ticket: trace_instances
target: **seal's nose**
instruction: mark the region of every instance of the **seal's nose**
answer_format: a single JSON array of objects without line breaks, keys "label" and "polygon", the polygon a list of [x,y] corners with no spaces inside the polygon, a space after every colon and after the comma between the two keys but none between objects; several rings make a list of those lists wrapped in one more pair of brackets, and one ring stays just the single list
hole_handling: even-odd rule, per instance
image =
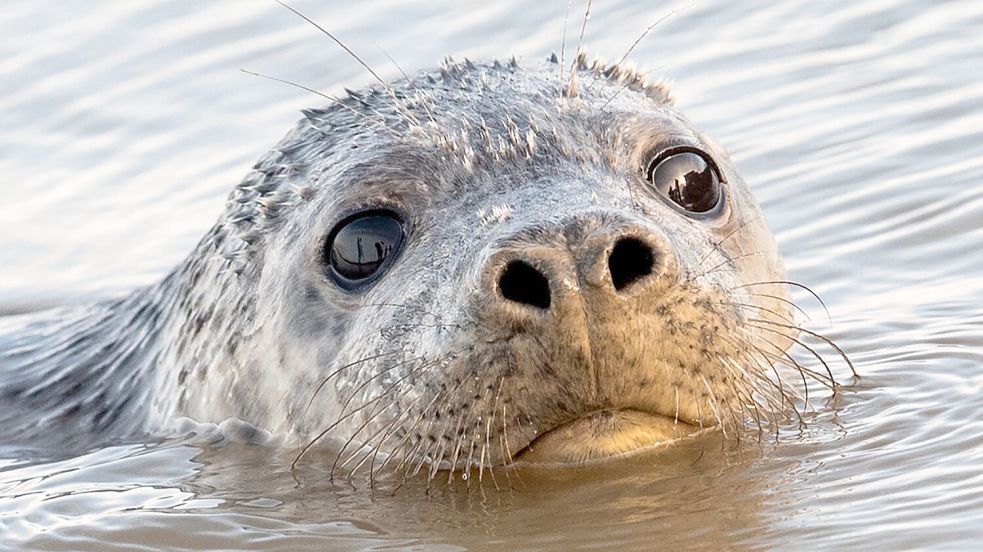
[{"label": "seal's nose", "polygon": [[625,289],[634,282],[644,279],[652,274],[655,261],[655,255],[651,246],[638,238],[630,237],[622,237],[614,244],[607,259],[608,269],[613,287],[619,292]]},{"label": "seal's nose", "polygon": [[526,262],[519,260],[513,260],[506,265],[499,279],[498,285],[500,293],[505,300],[527,305],[541,309],[549,309],[552,301],[549,280],[544,274]]},{"label": "seal's nose", "polygon": [[506,248],[498,252],[496,264],[499,268],[496,284],[499,298],[511,304],[547,311],[555,305],[557,293],[593,294],[604,293],[618,295],[625,294],[637,284],[641,284],[657,275],[659,262],[656,244],[662,242],[640,228],[631,228],[629,232],[624,231],[602,232],[582,240],[553,240],[532,244],[524,242],[525,247]]}]

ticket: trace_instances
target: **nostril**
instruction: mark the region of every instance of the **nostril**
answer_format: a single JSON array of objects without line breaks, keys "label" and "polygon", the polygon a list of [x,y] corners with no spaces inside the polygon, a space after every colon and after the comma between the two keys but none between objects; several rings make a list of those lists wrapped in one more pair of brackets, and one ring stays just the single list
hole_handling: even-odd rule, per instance
[{"label": "nostril", "polygon": [[548,309],[551,304],[550,290],[548,279],[539,271],[524,261],[512,261],[504,269],[499,280],[499,288],[502,295],[505,299],[543,309]]},{"label": "nostril", "polygon": [[651,247],[639,239],[630,237],[620,239],[613,248],[608,260],[609,269],[615,289],[621,291],[631,284],[651,274],[654,266],[654,255]]}]

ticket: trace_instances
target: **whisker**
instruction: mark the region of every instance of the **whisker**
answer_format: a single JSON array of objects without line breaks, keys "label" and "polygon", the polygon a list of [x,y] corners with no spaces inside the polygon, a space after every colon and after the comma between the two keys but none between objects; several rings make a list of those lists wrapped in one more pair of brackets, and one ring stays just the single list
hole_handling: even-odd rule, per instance
[{"label": "whisker", "polygon": [[682,9],[693,7],[693,5],[690,5],[683,8],[677,8],[670,11],[648,26],[640,36],[633,42],[629,48],[619,60],[616,65],[624,63],[637,46],[641,43],[642,40],[648,36],[655,27],[675,14]]},{"label": "whisker", "polygon": [[[492,413],[486,426],[485,433],[485,444],[482,451],[482,467],[484,464],[484,452],[485,448],[490,448],[490,440],[491,424],[498,409],[492,408]],[[497,492],[501,490],[494,472],[494,466],[489,466],[488,470],[494,486]],[[481,474],[479,474],[479,482],[481,479]],[[489,458],[491,455],[491,451],[489,451]]]},{"label": "whisker", "polygon": [[[636,82],[630,79],[617,89],[598,109],[598,111],[602,111],[624,91],[631,87]],[[647,71],[639,76],[643,79],[653,72],[663,69],[666,65],[662,65]]]},{"label": "whisker", "polygon": [[581,61],[581,55],[585,31],[590,15],[592,0],[588,0],[579,37],[577,49],[571,69],[571,76],[566,91],[565,96],[569,98],[577,97],[577,77],[578,65]]},{"label": "whisker", "polygon": [[803,309],[791,300],[781,297],[774,295],[748,292],[744,292],[749,296],[754,297],[761,297],[768,298],[779,301],[785,303],[789,305],[794,309],[804,315],[808,321],[812,321],[811,316]]},{"label": "whisker", "polygon": [[335,43],[364,68],[374,78],[378,81],[389,94],[394,101],[394,105],[399,113],[409,122],[418,126],[422,126],[416,118],[402,107],[398,98],[393,88],[372,69],[367,63],[342,41],[315,21],[281,0],[275,1],[311,25]]},{"label": "whisker", "polygon": [[[353,451],[344,462],[338,465],[338,460],[355,437],[372,421],[392,405],[397,403],[395,401],[391,401],[377,409],[348,439],[335,458],[335,462],[331,469],[331,476],[334,477],[334,472],[336,467],[344,467],[357,456],[361,449]],[[422,394],[415,399],[403,408],[399,415],[394,418],[388,425],[378,429],[365,440],[365,444],[370,443],[381,433],[385,430],[385,434],[373,448],[378,454],[379,448],[388,436],[391,429],[409,413],[412,412],[413,407],[423,398]],[[369,453],[366,453],[361,460],[351,471],[352,476],[358,469],[369,457]],[[370,486],[372,486],[373,480],[371,473],[369,477]],[[428,366],[422,366],[419,368],[430,367]]]},{"label": "whisker", "polygon": [[[801,420],[801,416],[796,407],[793,398],[789,393],[794,393],[795,389],[789,386],[787,391],[783,378],[777,368],[765,352],[759,347],[747,339],[742,339],[743,347],[739,346],[729,339],[723,338],[728,342],[742,350],[750,348],[761,356],[770,371],[774,374],[776,381],[773,381],[766,377],[762,377],[761,380],[778,389],[779,395],[782,397],[783,403],[787,401],[792,407],[797,417]],[[808,387],[806,381],[802,372],[803,368],[793,359],[789,356],[789,360],[799,368],[801,377],[803,375],[803,384],[805,392],[805,402],[808,403]],[[755,356],[749,354],[748,358],[758,364],[760,368],[764,368]]]},{"label": "whisker", "polygon": [[[376,379],[385,375],[397,368],[399,368],[419,360],[424,360],[424,356],[412,358],[396,363],[381,371],[374,374],[357,386],[343,403],[341,410],[339,414],[339,419],[344,419],[345,412],[359,392]],[[417,368],[413,368],[398,381],[401,381],[421,367],[419,365]],[[441,358],[434,361],[436,362],[443,359]]]},{"label": "whisker", "polygon": [[508,437],[507,426],[507,405],[503,404],[503,412],[502,416],[503,420],[503,436],[507,454],[509,461],[508,465],[506,468],[506,473],[508,473],[507,468],[511,466],[520,484],[525,488],[525,484],[514,462],[514,455],[511,450]]},{"label": "whisker", "polygon": [[371,123],[371,124],[380,126],[382,129],[392,133],[396,136],[400,136],[395,131],[387,126],[384,119],[384,115],[373,109],[376,114],[383,118],[382,120],[376,120],[346,104],[343,100],[298,83],[284,79],[240,68],[240,71],[246,74],[260,78],[284,84],[315,94],[336,104]]},{"label": "whisker", "polygon": [[746,220],[720,240],[715,242],[711,242],[713,245],[695,265],[699,268],[716,250],[720,246],[740,231],[750,224],[762,218],[764,214],[760,214],[752,218]]},{"label": "whisker", "polygon": [[[672,10],[652,23],[644,30],[615,64],[615,66],[619,66],[623,64],[634,50],[641,42],[641,41],[648,36],[655,27],[682,9],[683,8],[677,8]],[[592,89],[593,83],[587,87],[588,96]],[[610,99],[605,105],[610,102]]]},{"label": "whisker", "polygon": [[731,306],[765,312],[773,315],[789,323],[794,323],[794,320],[783,314],[773,310],[757,305],[752,304],[728,301],[723,301],[721,302],[707,302],[710,304],[724,306]]},{"label": "whisker", "polygon": [[[725,438],[728,438],[726,425],[723,420],[717,408],[718,405],[723,406],[717,399],[713,390],[705,376],[701,374],[700,376],[710,396],[711,400],[709,404]],[[740,423],[735,423],[735,428],[739,427]],[[739,432],[736,432],[738,440],[740,439]]]},{"label": "whisker", "polygon": [[796,325],[788,325],[762,319],[753,319],[749,322],[760,322],[775,326],[798,331],[805,333],[825,343],[835,350],[849,367],[854,377],[858,377],[855,367],[853,363],[842,349],[834,342],[828,338],[818,333]]},{"label": "whisker", "polygon": [[760,251],[756,252],[748,253],[731,258],[729,258],[715,266],[701,273],[696,274],[691,277],[694,280],[698,279],[714,272],[730,264],[732,264],[739,260],[750,257],[764,255],[764,253]]},{"label": "whisker", "polygon": [[567,26],[569,18],[570,9],[572,5],[572,0],[568,0],[564,19],[561,46],[559,69],[559,81],[563,83],[563,73],[565,62],[565,50],[567,34]]},{"label": "whisker", "polygon": [[[347,449],[354,441],[357,436],[372,422],[385,411],[397,403],[394,401],[389,401],[369,415],[363,423],[359,425],[353,433],[348,438],[337,454],[329,472],[329,481],[333,481],[335,477],[335,472],[339,467],[343,468],[352,459],[364,448],[364,444],[350,454],[346,462],[340,463],[341,457]],[[349,471],[349,478],[353,477],[355,472]],[[367,441],[368,443],[372,436],[371,435]]]},{"label": "whisker", "polygon": [[679,416],[679,388],[678,384],[674,384],[673,387],[675,395],[675,407],[674,426],[674,430],[678,426]]},{"label": "whisker", "polygon": [[432,456],[431,466],[428,475],[428,486],[435,477],[439,470],[441,461],[443,457],[443,452],[446,445],[442,438],[434,445],[436,448]]},{"label": "whisker", "polygon": [[344,412],[350,402],[358,392],[362,388],[374,379],[379,376],[395,367],[391,367],[385,371],[375,375],[370,378],[356,389],[349,398],[342,410],[342,414],[340,414],[338,419],[321,432],[304,447],[297,456],[291,465],[291,470],[294,470],[301,459],[322,439],[332,430],[340,424],[371,404],[380,399],[404,380],[414,374],[416,370],[426,366],[426,364],[422,364],[416,368],[412,369],[405,375],[380,393],[379,395],[346,414]]},{"label": "whisker", "polygon": [[[784,333],[768,328],[751,324],[751,326],[788,339],[803,347],[825,367],[828,375],[828,387],[836,393],[838,385],[833,377],[831,370],[826,362],[819,353],[799,340],[792,337]],[[814,372],[810,370],[809,372],[816,380],[826,380],[819,376],[818,372]],[[779,347],[769,340],[768,342],[777,348]]]},{"label": "whisker", "polygon": [[461,414],[457,417],[457,421],[453,433],[455,441],[455,446],[452,458],[450,472],[448,478],[449,484],[453,479],[454,473],[455,473],[460,452],[460,448],[463,443],[460,438],[461,430],[461,426],[464,420],[466,413],[466,411],[462,409]]},{"label": "whisker", "polygon": [[830,312],[825,303],[817,293],[816,293],[810,288],[800,283],[786,280],[776,280],[774,281],[765,281],[749,283],[734,287],[733,289],[738,289],[761,285],[766,285],[783,284],[799,288],[804,290],[810,294],[820,303],[826,313],[827,317],[831,320]]},{"label": "whisker", "polygon": [[[441,398],[443,392],[437,392],[428,404],[417,416],[415,422],[411,424],[403,438],[399,441],[393,449],[391,454],[387,456],[387,461],[396,450],[402,445],[417,426],[429,410],[429,408]],[[369,469],[370,475],[370,486],[374,487],[375,474],[376,472],[375,463],[378,455],[392,431],[401,420],[397,418],[379,441],[373,453]],[[382,470],[385,466],[385,461],[379,469]],[[409,413],[411,409],[408,409],[404,412]]]},{"label": "whisker", "polygon": [[[412,411],[412,407],[416,405],[422,397],[422,394],[399,413],[389,424],[378,430],[366,439],[366,443],[376,442],[356,465],[349,471],[353,475],[371,458],[375,458],[383,444],[393,428],[400,422],[404,420],[408,414]],[[359,451],[355,451],[348,456],[345,461],[338,466],[343,468],[354,459]],[[370,488],[374,488],[374,477],[370,470]],[[380,434],[383,435],[376,441]]]},{"label": "whisker", "polygon": [[785,349],[766,337],[758,336],[758,339],[774,349],[778,352],[777,356],[762,350],[762,353],[771,357],[780,362],[787,360],[793,367],[797,369],[802,380],[804,391],[804,400],[806,409],[810,409],[809,400],[809,389],[806,377],[810,378],[815,381],[832,390],[836,390],[834,386],[835,382],[829,382],[825,376],[816,371],[807,368],[793,358]]},{"label": "whisker", "polygon": [[762,437],[763,431],[761,420],[761,412],[754,397],[755,390],[762,396],[767,408],[766,414],[772,414],[771,422],[774,428],[778,426],[777,419],[774,418],[774,404],[776,399],[769,394],[764,392],[760,389],[749,389],[741,377],[743,372],[733,359],[728,356],[718,357],[729,369],[728,371],[734,379],[736,384],[740,384],[749,402],[752,404],[759,434],[759,440]]},{"label": "whisker", "polygon": [[364,362],[373,360],[387,356],[391,356],[399,353],[402,351],[394,351],[390,352],[384,353],[374,355],[360,359],[344,365],[332,372],[322,380],[316,388],[304,411],[305,416],[307,414],[318,394],[330,380],[341,372]]},{"label": "whisker", "polygon": [[[420,96],[419,90],[416,86],[414,82],[397,62],[387,52],[382,51],[383,55],[392,63],[405,80],[413,92],[419,96]],[[425,100],[420,102],[426,112],[430,121],[436,125],[437,125],[437,121],[429,105]],[[445,134],[445,139],[447,138]]]},{"label": "whisker", "polygon": [[475,441],[480,425],[480,420],[473,429],[472,428],[466,465],[463,474],[467,476],[467,488],[470,489],[471,483],[471,470],[473,463],[473,458],[475,447]]},{"label": "whisker", "polygon": [[[417,418],[416,422],[412,425],[403,438],[392,450],[378,470],[382,471],[395,454],[395,451],[408,439],[422,421],[427,411],[435,402],[434,400]],[[452,388],[448,391],[442,391],[445,397],[457,391],[466,380],[462,379]],[[396,466],[393,471],[398,471],[411,456],[403,454],[401,461]],[[427,428],[423,433],[428,435],[433,425],[435,418],[431,416]],[[419,448],[419,444],[414,451]],[[421,445],[423,440],[421,437]]]}]

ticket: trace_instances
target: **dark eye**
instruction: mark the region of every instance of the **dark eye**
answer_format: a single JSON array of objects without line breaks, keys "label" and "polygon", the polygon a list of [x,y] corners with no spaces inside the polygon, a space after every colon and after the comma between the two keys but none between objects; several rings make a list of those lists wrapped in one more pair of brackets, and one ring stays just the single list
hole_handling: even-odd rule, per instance
[{"label": "dark eye", "polygon": [[405,238],[404,224],[394,213],[387,211],[368,211],[353,216],[341,222],[332,232],[327,242],[325,258],[331,276],[340,287],[347,290],[356,290],[369,284],[380,276],[399,252]]},{"label": "dark eye", "polygon": [[662,153],[650,163],[647,170],[647,180],[659,191],[683,208],[692,213],[705,213],[714,209],[719,202],[721,195],[720,178],[715,167],[704,154],[693,151],[681,151]]}]

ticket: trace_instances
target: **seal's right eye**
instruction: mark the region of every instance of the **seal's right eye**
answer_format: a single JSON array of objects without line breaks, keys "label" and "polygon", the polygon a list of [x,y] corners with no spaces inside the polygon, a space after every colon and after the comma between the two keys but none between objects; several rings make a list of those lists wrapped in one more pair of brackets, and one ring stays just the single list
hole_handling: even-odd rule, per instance
[{"label": "seal's right eye", "polygon": [[325,259],[330,276],[341,288],[351,291],[360,290],[373,282],[385,272],[398,254],[405,239],[405,229],[402,221],[394,212],[377,210],[358,213],[340,222],[332,231],[327,241],[325,252]]}]

